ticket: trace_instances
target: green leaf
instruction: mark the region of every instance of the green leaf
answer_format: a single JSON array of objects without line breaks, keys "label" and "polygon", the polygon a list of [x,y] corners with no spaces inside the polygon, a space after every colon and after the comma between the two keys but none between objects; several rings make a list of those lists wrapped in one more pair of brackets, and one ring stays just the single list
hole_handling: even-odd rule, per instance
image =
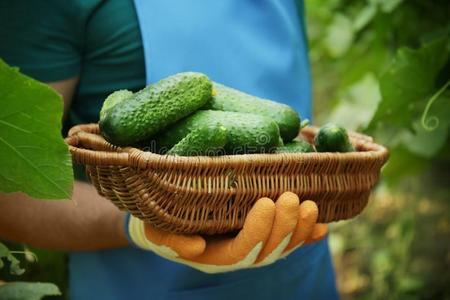
[{"label": "green leaf", "polygon": [[393,268],[393,261],[391,253],[387,250],[385,249],[381,249],[377,251],[376,251],[374,256],[372,259],[372,267],[378,272],[382,274],[386,274],[391,272]]},{"label": "green leaf", "polygon": [[420,290],[425,287],[425,282],[421,279],[417,277],[410,276],[406,276],[408,277],[400,278],[398,287],[399,291],[403,293],[414,292]]},{"label": "green leaf", "polygon": [[[433,158],[441,149],[447,140],[450,123],[450,93],[443,93],[429,108],[428,113],[425,119],[417,118],[412,125],[413,131],[403,130],[397,137],[399,144],[403,145],[406,149],[414,154],[427,158]],[[385,143],[391,143],[395,142],[395,138],[392,138]],[[434,123],[435,126],[430,127],[425,123]],[[427,122],[427,120],[432,120],[435,122]],[[378,138],[381,133],[378,132]]]},{"label": "green leaf", "polygon": [[416,120],[413,124],[414,133],[410,133],[409,138],[402,141],[405,146],[409,151],[427,158],[432,158],[439,152],[446,142],[449,133],[450,121],[450,93],[445,93],[431,106],[428,112],[429,120],[435,120],[435,128],[425,127],[423,120]]},{"label": "green leaf", "polygon": [[29,282],[13,282],[0,285],[0,299],[5,300],[39,300],[46,296],[56,296],[61,295],[61,293],[57,286],[51,283]]},{"label": "green leaf", "polygon": [[344,55],[352,44],[354,38],[353,25],[350,19],[346,16],[342,14],[337,14],[333,19],[327,30],[327,33],[324,40],[325,46],[330,56],[335,58]]},{"label": "green leaf", "polygon": [[[448,126],[440,126],[436,129],[430,132],[426,131],[421,125],[419,120],[413,124],[414,133],[409,132],[407,138],[404,138],[402,142],[408,150],[415,154],[422,156],[426,158],[431,158],[435,156],[443,146],[446,141],[448,133]],[[450,109],[446,111],[450,113]]]},{"label": "green leaf", "polygon": [[[0,242],[0,269],[4,267],[4,263],[2,259],[9,261],[10,265],[10,273],[14,275],[19,275],[23,274],[25,270],[21,268],[20,269],[20,264],[19,260],[12,255],[10,251],[4,244]],[[2,299],[1,296],[0,299]]]},{"label": "green leaf", "polygon": [[382,170],[382,176],[385,181],[391,186],[399,183],[403,179],[407,177],[415,177],[426,168],[428,167],[430,162],[426,159],[418,155],[413,153],[407,149],[403,146],[399,146],[388,150],[390,150],[390,157],[386,165]]},{"label": "green leaf", "polygon": [[71,198],[73,175],[71,159],[68,149],[61,136],[61,123],[63,107],[63,102],[61,96],[48,86],[22,74],[15,68],[10,67],[0,59],[0,106],[4,108],[0,110],[0,191],[7,192],[22,191],[35,198],[54,199]]},{"label": "green leaf", "polygon": [[381,10],[386,13],[390,13],[396,9],[403,1],[404,0],[382,0],[384,1],[380,1]]},{"label": "green leaf", "polygon": [[350,130],[357,130],[365,127],[374,114],[378,104],[381,99],[377,80],[373,74],[368,73],[359,81],[349,87],[344,93],[343,97],[339,102],[339,103],[334,109],[329,117],[329,121],[340,124]]},{"label": "green leaf", "polygon": [[376,6],[372,4],[368,4],[359,12],[355,19],[353,23],[353,27],[355,31],[359,31],[362,29],[371,22],[376,15],[377,13],[377,8]]},{"label": "green leaf", "polygon": [[411,128],[414,120],[424,109],[426,100],[436,89],[435,82],[440,70],[444,67],[448,59],[448,53],[447,48],[448,38],[442,38],[424,45],[415,51],[409,48],[400,48],[392,64],[385,74],[380,78],[380,87],[382,99],[373,118],[372,119],[367,129],[372,132],[378,123],[387,121],[392,124],[404,127]]}]

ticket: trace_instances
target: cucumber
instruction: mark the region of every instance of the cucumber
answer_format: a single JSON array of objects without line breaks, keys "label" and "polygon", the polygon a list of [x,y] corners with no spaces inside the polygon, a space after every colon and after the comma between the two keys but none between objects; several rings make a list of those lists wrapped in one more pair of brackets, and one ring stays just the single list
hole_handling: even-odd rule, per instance
[{"label": "cucumber", "polygon": [[177,74],[161,80],[128,97],[123,101],[111,101],[116,103],[111,107],[105,109],[103,116],[99,123],[102,135],[111,143],[119,146],[128,145],[132,145],[144,140],[148,139],[171,124],[191,114],[207,103],[211,97],[212,89],[212,83],[206,75],[199,73],[187,72]]},{"label": "cucumber", "polygon": [[279,129],[276,123],[270,118],[259,115],[246,113],[205,110],[201,110],[179,121],[168,128],[155,138],[157,144],[160,149],[164,148],[169,149],[172,147],[194,130],[206,126],[214,126],[218,123],[222,124],[227,130],[227,142],[225,146],[226,154],[262,153],[274,151],[280,140]]},{"label": "cucumber", "polygon": [[283,146],[279,147],[278,146],[274,153],[294,153],[301,152],[305,153],[310,152],[315,152],[315,151],[312,145],[305,141],[300,139],[294,139],[294,140],[288,143]]},{"label": "cucumber", "polygon": [[284,142],[288,142],[295,138],[298,135],[300,127],[300,117],[298,113],[288,105],[250,95],[232,88],[213,82],[213,96],[209,102],[202,109],[207,109],[223,111],[242,112],[256,114],[272,118],[277,124],[280,130],[280,134]]},{"label": "cucumber", "polygon": [[105,100],[100,111],[100,123],[105,117],[107,112],[114,106],[118,103],[125,100],[133,95],[133,92],[132,92],[128,90],[118,90],[109,95]]},{"label": "cucumber", "polygon": [[225,153],[224,147],[227,142],[227,130],[222,124],[217,124],[212,126],[204,126],[194,130],[187,135],[166,153],[170,155],[187,156],[213,156]]},{"label": "cucumber", "polygon": [[329,123],[321,127],[314,140],[316,148],[318,152],[351,152],[355,150],[350,141],[346,129],[333,123]]}]

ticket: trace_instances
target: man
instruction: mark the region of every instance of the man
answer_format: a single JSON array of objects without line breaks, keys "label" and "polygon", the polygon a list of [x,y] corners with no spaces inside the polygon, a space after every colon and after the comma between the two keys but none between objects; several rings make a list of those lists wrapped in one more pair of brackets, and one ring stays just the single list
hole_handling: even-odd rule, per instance
[{"label": "man", "polygon": [[[49,84],[63,95],[65,106],[65,128],[81,123],[96,122],[103,101],[109,93],[119,89],[140,90],[145,84],[182,71],[199,71],[222,83],[259,96],[285,102],[298,110],[303,117],[309,117],[311,109],[309,69],[303,19],[303,4],[292,1],[256,1],[244,0],[208,1],[150,1],[140,0],[38,1],[10,0],[0,3],[0,57],[10,64],[21,68],[22,72]],[[200,245],[197,253],[184,243],[186,237],[175,236],[175,243],[166,242],[173,238],[125,215],[99,196],[90,184],[77,180],[72,201],[39,201],[20,194],[0,195],[0,237],[47,248],[65,249],[71,252],[69,262],[71,299],[282,299],[337,299],[332,266],[326,240],[299,247],[284,259],[278,259],[296,234],[307,223],[296,220],[289,234],[278,235],[284,239],[271,239],[272,224],[286,225],[286,219],[274,217],[270,226],[256,213],[252,215],[256,225],[250,227],[256,235],[264,231],[263,245],[250,263],[242,263],[259,243],[253,244],[238,255],[218,246],[221,255],[198,255],[216,246],[200,237],[194,237],[194,242]],[[274,204],[266,199],[252,210],[258,212],[266,204],[271,214],[275,215]],[[226,245],[239,244],[237,238],[226,240],[219,237]],[[267,266],[254,268],[256,261],[268,262]],[[295,218],[299,215],[298,201],[289,205],[295,206]],[[312,219],[307,226],[317,227]],[[240,236],[253,237],[247,231]],[[302,240],[298,240],[294,248],[300,246]],[[272,254],[278,251],[275,263]],[[169,255],[161,250],[170,248]]]}]

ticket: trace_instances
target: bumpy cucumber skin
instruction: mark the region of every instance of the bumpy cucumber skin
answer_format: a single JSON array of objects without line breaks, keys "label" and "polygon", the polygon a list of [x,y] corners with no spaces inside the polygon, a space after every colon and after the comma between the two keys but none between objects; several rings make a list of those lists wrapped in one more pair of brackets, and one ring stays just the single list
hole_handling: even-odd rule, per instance
[{"label": "bumpy cucumber skin", "polygon": [[329,123],[321,127],[314,140],[316,148],[318,152],[351,152],[355,150],[350,141],[346,129],[333,123]]},{"label": "bumpy cucumber skin", "polygon": [[100,111],[100,121],[103,121],[109,109],[110,109],[118,103],[125,100],[133,95],[133,92],[132,92],[128,90],[118,90],[109,95],[105,100]]},{"label": "bumpy cucumber skin", "polygon": [[117,145],[131,145],[147,139],[154,135],[161,130],[194,112],[204,105],[211,98],[212,88],[212,83],[206,75],[200,73],[190,72],[186,72],[171,76],[151,85],[136,93],[125,101],[119,102],[108,110],[106,115],[99,123],[102,134],[110,143]]},{"label": "bumpy cucumber skin", "polygon": [[250,95],[232,88],[214,82],[213,87],[215,94],[203,109],[208,109],[224,111],[229,111],[250,113],[257,114],[271,118],[276,122],[279,127],[281,136],[284,142],[288,142],[295,138],[298,135],[300,127],[300,117],[298,113],[289,106],[284,104]]},{"label": "bumpy cucumber skin", "polygon": [[303,152],[301,153],[315,152],[315,151],[312,145],[305,141],[300,139],[294,139],[294,140],[288,143],[283,146],[279,147],[275,150],[275,153],[294,153]]},{"label": "bumpy cucumber skin", "polygon": [[179,121],[165,130],[160,136],[156,138],[158,146],[163,147],[170,148],[195,129],[205,126],[213,126],[218,123],[222,124],[227,130],[227,142],[225,146],[225,150],[227,154],[262,153],[274,151],[279,142],[279,129],[276,123],[270,118],[259,115],[236,112],[230,112],[207,110],[201,110]]},{"label": "bumpy cucumber skin", "polygon": [[224,146],[227,144],[227,129],[219,123],[213,126],[204,126],[196,129],[191,132],[166,153],[170,155],[187,156],[215,156],[221,154],[225,154]]}]

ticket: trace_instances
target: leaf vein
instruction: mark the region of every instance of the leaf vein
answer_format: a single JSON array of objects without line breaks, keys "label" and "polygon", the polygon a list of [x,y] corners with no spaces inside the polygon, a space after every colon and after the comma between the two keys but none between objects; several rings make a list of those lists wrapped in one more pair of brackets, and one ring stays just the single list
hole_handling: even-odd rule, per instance
[{"label": "leaf vein", "polygon": [[45,179],[49,182],[57,189],[60,191],[70,199],[70,195],[55,182],[44,173],[40,171],[38,167],[35,165],[28,159],[19,151],[18,152],[16,148],[1,137],[0,136],[0,141],[3,143],[18,155],[24,161]]},{"label": "leaf vein", "polygon": [[5,125],[15,129],[23,132],[28,134],[32,134],[32,132],[19,127],[6,121],[2,120],[0,120],[0,124],[1,123]]}]

